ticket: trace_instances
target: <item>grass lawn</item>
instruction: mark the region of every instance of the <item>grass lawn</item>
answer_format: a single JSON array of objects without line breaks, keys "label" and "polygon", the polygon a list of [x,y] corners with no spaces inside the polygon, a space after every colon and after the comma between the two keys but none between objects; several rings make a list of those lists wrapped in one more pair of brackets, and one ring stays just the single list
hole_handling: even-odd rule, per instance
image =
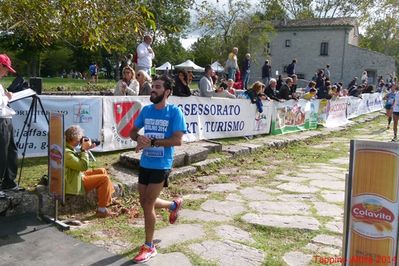
[{"label": "grass lawn", "polygon": [[[117,82],[113,80],[99,79],[98,83],[95,84],[91,83],[87,80],[76,79],[68,78],[43,78],[43,91],[48,92],[52,91],[56,91],[60,88],[63,88],[64,91],[101,91],[105,90],[114,89]],[[0,82],[5,89],[11,84],[15,77],[10,76],[3,78]],[[190,89],[198,89],[198,82],[193,82]],[[27,77],[25,81],[30,81]]]}]

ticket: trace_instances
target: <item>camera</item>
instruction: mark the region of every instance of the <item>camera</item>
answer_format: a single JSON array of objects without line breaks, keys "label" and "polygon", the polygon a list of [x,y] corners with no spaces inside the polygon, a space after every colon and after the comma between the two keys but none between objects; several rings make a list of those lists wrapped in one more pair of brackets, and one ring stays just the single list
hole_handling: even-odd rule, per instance
[{"label": "camera", "polygon": [[[80,143],[82,143],[90,140],[90,138],[86,136],[83,136],[80,141]],[[96,139],[91,139],[91,142],[95,144],[97,145],[95,146],[98,146],[102,143],[98,140]]]}]

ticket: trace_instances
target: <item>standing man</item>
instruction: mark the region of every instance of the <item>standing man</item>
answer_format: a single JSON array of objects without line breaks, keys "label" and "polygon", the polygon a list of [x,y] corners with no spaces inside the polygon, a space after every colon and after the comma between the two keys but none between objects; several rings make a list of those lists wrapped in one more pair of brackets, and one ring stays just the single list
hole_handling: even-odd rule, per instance
[{"label": "standing man", "polygon": [[243,70],[242,70],[244,74],[243,83],[243,87],[246,91],[248,88],[248,86],[250,74],[250,70],[251,60],[250,62],[251,57],[249,53],[247,53],[243,62]]},{"label": "standing man", "polygon": [[206,65],[208,66],[205,66],[205,72],[204,76],[200,79],[199,84],[199,88],[200,96],[203,97],[210,97],[214,96],[214,90],[215,90],[213,81],[212,78],[213,74],[214,76],[214,71],[210,65]]},{"label": "standing man", "polygon": [[330,73],[330,66],[331,65],[327,64],[324,70],[324,75],[326,79],[327,80],[331,80]]},{"label": "standing man", "polygon": [[296,59],[293,59],[291,64],[288,65],[286,70],[288,77],[291,77],[292,75],[296,74],[296,68],[295,70],[297,61]]},{"label": "standing man", "polygon": [[138,45],[137,50],[137,73],[139,70],[143,70],[146,72],[151,76],[151,73],[152,61],[155,57],[154,51],[151,47],[152,41],[152,37],[148,34],[144,36],[144,41],[140,44]]},{"label": "standing man", "polygon": [[268,60],[266,60],[262,68],[262,80],[264,84],[269,84],[270,79],[271,75],[271,65],[270,65]]},{"label": "standing man", "polygon": [[[17,171],[18,166],[17,165],[17,148],[14,141],[14,133],[12,121],[12,117],[15,113],[15,111],[7,106],[9,101],[12,97],[12,93],[5,90],[0,84],[0,128],[1,132],[0,137],[0,173],[1,189],[3,190],[10,189],[14,190],[18,190],[18,186],[15,182]],[[0,78],[7,76],[8,72],[15,73],[17,72],[11,67],[11,61],[9,57],[5,54],[0,54]]]},{"label": "standing man", "polygon": [[[169,221],[172,225],[176,220],[183,202],[182,198],[178,198],[172,201],[168,201],[158,198],[163,187],[168,187],[168,177],[172,167],[173,160],[174,146],[180,146],[182,143],[182,138],[187,129],[184,117],[182,112],[177,106],[167,103],[167,99],[172,93],[172,80],[166,76],[161,76],[154,79],[152,86],[150,100],[153,104],[144,107],[135,121],[130,136],[133,140],[137,142],[136,152],[143,150],[140,162],[139,179],[138,187],[140,198],[140,203],[144,211],[145,229],[145,242],[141,247],[139,253],[132,259],[137,263],[144,263],[157,254],[153,241],[154,230],[156,219],[155,208],[168,208],[170,212]],[[144,128],[144,135],[137,134],[141,128]]]}]

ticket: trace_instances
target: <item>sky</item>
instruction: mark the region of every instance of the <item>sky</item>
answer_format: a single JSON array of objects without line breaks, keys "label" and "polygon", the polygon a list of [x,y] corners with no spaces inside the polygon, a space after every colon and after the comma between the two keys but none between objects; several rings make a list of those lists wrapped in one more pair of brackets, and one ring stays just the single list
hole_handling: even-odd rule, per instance
[{"label": "sky", "polygon": [[[200,30],[192,30],[194,31],[188,33],[187,38],[181,40],[183,47],[186,49],[190,48],[190,47],[200,36],[201,35]],[[227,8],[227,6],[228,0],[206,0],[210,3],[214,5],[216,4],[219,8]],[[191,22],[195,21],[196,17],[196,13],[194,10],[190,10],[191,18]],[[257,0],[249,0],[252,6],[259,3],[261,1]],[[200,2],[201,4],[202,0],[195,0],[195,2],[199,4]]]}]

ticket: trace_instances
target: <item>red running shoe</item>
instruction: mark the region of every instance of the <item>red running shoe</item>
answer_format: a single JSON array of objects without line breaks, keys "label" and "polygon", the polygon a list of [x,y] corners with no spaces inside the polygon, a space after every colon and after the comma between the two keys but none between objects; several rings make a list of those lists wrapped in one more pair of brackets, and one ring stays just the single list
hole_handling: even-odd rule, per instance
[{"label": "red running shoe", "polygon": [[144,244],[143,244],[140,249],[139,253],[133,258],[133,261],[136,263],[142,263],[146,262],[152,258],[153,257],[157,255],[157,251],[155,247],[151,248]]},{"label": "red running shoe", "polygon": [[183,199],[182,198],[178,198],[172,201],[176,203],[176,208],[175,210],[170,212],[169,216],[169,220],[170,224],[174,224],[176,221],[179,215],[179,213],[183,203]]}]

